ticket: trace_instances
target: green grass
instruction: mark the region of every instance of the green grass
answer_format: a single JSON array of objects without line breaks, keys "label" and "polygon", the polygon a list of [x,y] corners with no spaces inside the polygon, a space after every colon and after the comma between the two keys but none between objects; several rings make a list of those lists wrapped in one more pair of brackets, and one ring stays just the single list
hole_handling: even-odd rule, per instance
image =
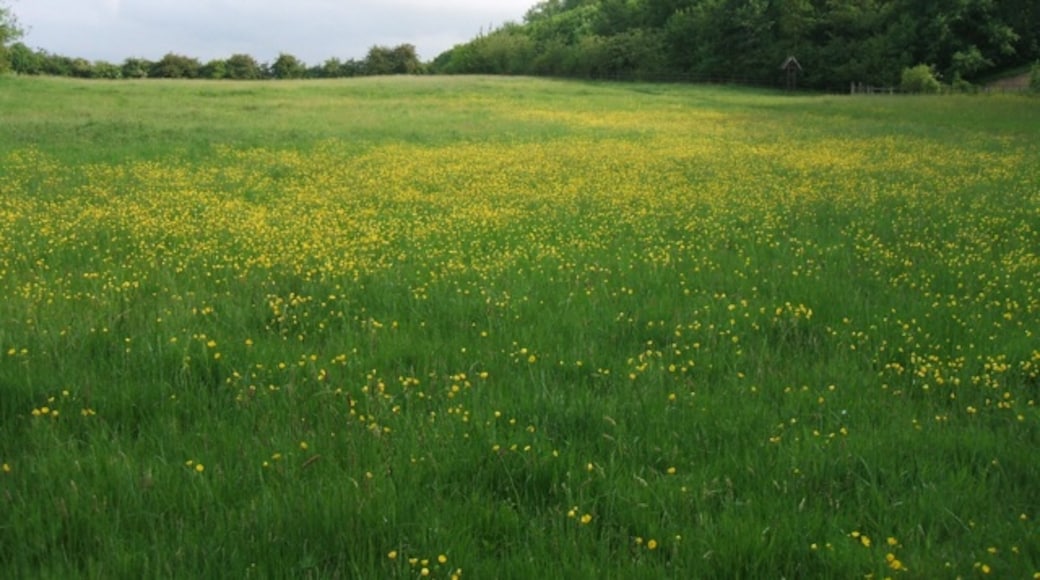
[{"label": "green grass", "polygon": [[0,77],[0,567],[10,577],[301,577],[438,578],[626,577],[673,578],[1031,577],[1040,571],[1040,408],[1040,141],[1036,100],[1019,96],[872,97],[800,96],[728,88],[481,78],[397,78],[305,83],[101,82]]}]

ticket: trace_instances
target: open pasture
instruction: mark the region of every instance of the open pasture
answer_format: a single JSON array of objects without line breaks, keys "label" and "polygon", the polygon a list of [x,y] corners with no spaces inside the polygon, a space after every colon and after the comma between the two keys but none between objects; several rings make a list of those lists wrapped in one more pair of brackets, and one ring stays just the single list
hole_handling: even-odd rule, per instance
[{"label": "open pasture", "polygon": [[1040,105],[1027,97],[863,98],[783,94],[711,87],[474,78],[372,79],[310,83],[93,82],[0,78],[0,567],[9,577],[639,578],[879,578],[1036,577],[1040,562]]}]

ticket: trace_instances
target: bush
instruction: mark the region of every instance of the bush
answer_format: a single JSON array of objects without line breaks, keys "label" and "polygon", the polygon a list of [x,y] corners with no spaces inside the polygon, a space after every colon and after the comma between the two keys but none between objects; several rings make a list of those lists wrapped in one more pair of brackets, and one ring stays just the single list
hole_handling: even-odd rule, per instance
[{"label": "bush", "polygon": [[977,87],[970,82],[961,77],[960,73],[955,73],[952,81],[951,82],[951,88],[954,92],[965,93],[972,93],[977,92]]},{"label": "bush", "polygon": [[197,78],[202,65],[197,59],[173,53],[168,53],[160,60],[152,64],[151,68],[148,72],[148,76],[152,78]]},{"label": "bush", "polygon": [[1029,82],[1029,87],[1032,92],[1040,92],[1040,60],[1032,66]]},{"label": "bush", "polygon": [[306,75],[307,69],[306,65],[296,57],[290,54],[280,53],[277,59],[271,66],[271,73],[275,79],[297,79],[302,78]]},{"label": "bush", "polygon": [[128,79],[140,79],[147,78],[148,72],[154,64],[145,59],[139,58],[127,58],[123,63],[121,69],[121,77]]},{"label": "bush", "polygon": [[919,93],[932,94],[941,92],[941,85],[933,68],[929,65],[921,64],[913,67],[905,68],[902,72],[900,89],[906,92],[913,93]]},{"label": "bush", "polygon": [[247,54],[239,53],[233,55],[227,59],[224,66],[225,77],[234,80],[253,80],[262,78],[263,74],[262,68],[255,58]]}]

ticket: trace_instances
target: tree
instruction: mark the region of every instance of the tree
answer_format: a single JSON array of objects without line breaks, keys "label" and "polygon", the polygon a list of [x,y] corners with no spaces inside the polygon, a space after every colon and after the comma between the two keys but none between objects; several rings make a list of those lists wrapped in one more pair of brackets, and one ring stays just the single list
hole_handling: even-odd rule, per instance
[{"label": "tree", "polygon": [[13,13],[10,8],[3,4],[0,4],[0,72],[6,71],[10,66],[8,43],[17,40],[22,36],[23,32],[19,25],[16,17]]},{"label": "tree", "polygon": [[342,76],[342,70],[343,64],[340,59],[333,57],[326,60],[320,67],[319,76],[322,78],[337,78]]},{"label": "tree", "polygon": [[251,56],[247,54],[235,54],[228,58],[226,62],[226,77],[230,79],[241,80],[252,80],[262,78],[262,69],[256,60]]},{"label": "tree", "polygon": [[102,60],[93,62],[91,69],[91,78],[104,79],[118,79],[122,78],[121,66]]},{"label": "tree", "polygon": [[916,23],[912,19],[904,18],[888,0],[846,0],[842,2],[829,2],[819,6],[816,13],[811,16],[803,46],[805,52],[796,55],[806,68],[805,85],[837,89],[848,87],[852,82],[885,85],[890,86],[899,83],[902,69],[911,66],[916,59],[909,47]]},{"label": "tree", "polygon": [[219,79],[223,79],[228,76],[227,67],[227,63],[225,60],[217,59],[213,59],[204,64],[200,70],[200,77],[206,79],[211,79],[215,80]]},{"label": "tree", "polygon": [[[1003,19],[1008,17],[1001,14],[994,0],[958,0],[954,2],[922,2],[918,0],[894,0],[893,7],[903,21],[906,32],[900,40],[918,62],[934,63],[939,73],[951,79],[955,74],[969,79],[1000,64],[1017,64],[1016,45],[1020,38],[1018,32]],[[1016,21],[1021,29],[1026,30],[1040,23]]]},{"label": "tree", "polygon": [[365,70],[368,75],[385,75],[394,74],[393,56],[392,49],[382,46],[372,46],[367,53],[365,60]]},{"label": "tree", "polygon": [[202,65],[197,59],[172,53],[167,54],[160,60],[154,63],[149,72],[149,76],[155,78],[198,78]]},{"label": "tree", "polygon": [[38,75],[44,72],[43,56],[32,50],[23,43],[17,42],[8,49],[8,53],[11,70],[18,74],[31,75]]},{"label": "tree", "polygon": [[495,72],[537,74],[645,74],[648,70],[701,77],[775,83],[783,81],[777,67],[788,56],[796,56],[805,69],[802,84],[807,87],[837,89],[859,82],[892,86],[900,83],[902,70],[918,63],[931,63],[940,78],[971,80],[1008,68],[1026,65],[1040,58],[1040,3],[1035,0],[542,0],[535,3],[515,30],[504,36],[493,30],[434,58],[433,69],[439,72]]},{"label": "tree", "polygon": [[453,74],[504,74],[508,75],[523,74],[529,71],[531,61],[535,53],[535,44],[518,25],[511,24],[480,37],[465,45],[459,45],[435,59],[431,66],[431,70],[436,73]]},{"label": "tree", "polygon": [[152,67],[152,63],[146,59],[138,58],[128,58],[124,60],[121,69],[121,74],[124,79],[138,79],[147,78],[148,72]]},{"label": "tree", "polygon": [[921,64],[916,66],[904,69],[901,76],[901,81],[900,88],[904,91],[912,93],[919,93],[932,94],[940,92],[941,86],[932,67],[926,64]]},{"label": "tree", "polygon": [[370,48],[365,60],[365,70],[368,75],[375,75],[412,74],[418,73],[421,66],[414,45],[408,44],[403,44],[393,48],[382,46],[374,46]]},{"label": "tree", "polygon": [[624,0],[602,0],[594,20],[593,27],[597,35],[608,37],[623,33],[640,28],[640,15],[637,11],[638,4]]},{"label": "tree", "polygon": [[340,68],[340,76],[345,77],[355,77],[363,75],[365,70],[365,62],[352,58],[343,62]]},{"label": "tree", "polygon": [[395,65],[395,74],[414,74],[419,73],[422,65],[417,55],[416,47],[411,44],[401,44],[393,49],[393,57]]},{"label": "tree", "polygon": [[271,66],[271,72],[274,78],[279,79],[296,79],[304,77],[307,71],[306,65],[294,56],[290,54],[280,53],[277,59]]},{"label": "tree", "polygon": [[40,50],[39,54],[42,62],[43,74],[55,76],[72,76],[74,59],[61,55],[48,53]]},{"label": "tree", "polygon": [[606,74],[628,75],[650,78],[667,70],[664,60],[664,36],[662,32],[638,28],[605,38],[601,47],[604,60],[600,62]]},{"label": "tree", "polygon": [[91,62],[83,58],[74,58],[71,62],[71,68],[70,70],[71,76],[79,78],[94,78],[94,70]]},{"label": "tree", "polygon": [[1040,58],[1040,4],[1034,0],[1002,0],[995,3],[994,9],[999,11],[1001,20],[1006,23],[1014,23],[1014,32],[1018,35],[1018,39],[1014,46],[1019,62],[1025,64]]},{"label": "tree", "polygon": [[317,66],[312,69],[312,76],[318,78],[330,78],[353,77],[364,74],[365,63],[354,59],[350,59],[343,61],[338,58],[333,57],[328,59],[321,65]]}]

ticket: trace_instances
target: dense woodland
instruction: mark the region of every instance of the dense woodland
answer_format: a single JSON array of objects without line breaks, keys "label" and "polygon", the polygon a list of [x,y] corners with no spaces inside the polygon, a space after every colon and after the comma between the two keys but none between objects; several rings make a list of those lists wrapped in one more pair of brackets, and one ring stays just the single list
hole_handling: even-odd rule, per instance
[{"label": "dense woodland", "polygon": [[1040,2],[1025,0],[545,0],[528,11],[523,23],[503,26],[439,56],[433,63],[435,71],[449,73],[486,73],[646,78],[687,77],[697,80],[733,80],[765,85],[780,83],[780,64],[794,55],[802,66],[801,84],[820,89],[847,87],[851,82],[896,85],[905,69],[925,64],[947,83],[973,82],[996,72],[1030,63],[1040,57]]},{"label": "dense woodland", "polygon": [[176,78],[249,79],[322,78],[390,74],[490,74],[735,82],[774,86],[787,80],[779,65],[792,55],[799,61],[799,86],[831,90],[855,83],[895,86],[914,67],[951,86],[965,86],[1006,70],[1023,67],[1040,59],[1040,4],[1034,0],[546,0],[533,6],[521,21],[489,30],[425,63],[418,59],[414,45],[373,46],[363,60],[332,58],[311,66],[284,52],[272,63],[262,63],[246,53],[206,62],[171,52],[157,61],[131,57],[119,64],[54,54],[16,42],[18,29],[9,11],[4,11],[6,30],[0,40],[7,47],[0,54],[0,64],[20,74],[40,74],[94,78]]}]

